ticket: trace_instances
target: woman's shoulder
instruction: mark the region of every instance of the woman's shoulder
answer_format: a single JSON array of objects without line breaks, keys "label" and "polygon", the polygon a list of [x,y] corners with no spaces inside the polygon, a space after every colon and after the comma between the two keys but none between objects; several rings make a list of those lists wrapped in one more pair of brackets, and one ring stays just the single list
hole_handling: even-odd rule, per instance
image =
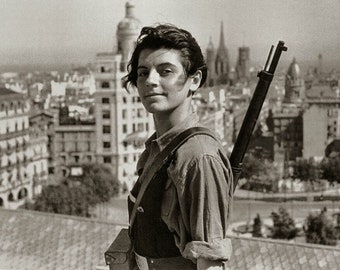
[{"label": "woman's shoulder", "polygon": [[204,134],[199,134],[192,137],[185,142],[177,151],[175,157],[175,164],[179,167],[189,167],[195,163],[199,162],[203,159],[207,158],[211,158],[216,159],[221,161],[227,158],[227,155],[219,137],[216,134],[214,137]]},{"label": "woman's shoulder", "polygon": [[178,153],[183,154],[193,157],[191,158],[198,157],[199,157],[203,155],[213,155],[218,154],[222,151],[224,151],[222,143],[219,137],[216,133],[211,131],[212,136],[204,134],[198,134],[194,136],[189,139],[180,147]]}]

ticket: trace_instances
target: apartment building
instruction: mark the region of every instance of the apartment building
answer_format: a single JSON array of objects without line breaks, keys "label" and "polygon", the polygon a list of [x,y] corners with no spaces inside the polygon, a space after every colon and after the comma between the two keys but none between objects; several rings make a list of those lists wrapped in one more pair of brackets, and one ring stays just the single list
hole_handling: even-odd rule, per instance
[{"label": "apartment building", "polygon": [[130,188],[136,180],[136,162],[143,149],[145,139],[154,132],[153,120],[151,115],[145,110],[138,95],[137,90],[132,88],[128,91],[122,87],[122,78],[127,74],[126,67],[133,48],[141,29],[141,23],[136,17],[134,11],[135,6],[132,2],[128,1],[125,6],[126,10],[125,18],[117,25],[117,33],[117,49],[110,52],[98,53],[96,57],[94,74],[96,86],[95,99],[95,112],[96,154],[97,162],[111,165],[114,175],[116,175],[119,181]]},{"label": "apartment building", "polygon": [[7,208],[16,208],[25,202],[25,198],[32,198],[41,192],[41,188],[47,182],[47,151],[44,137],[39,135],[34,131],[30,130],[29,125],[29,116],[30,106],[28,101],[24,95],[2,87],[0,90],[0,206]]}]

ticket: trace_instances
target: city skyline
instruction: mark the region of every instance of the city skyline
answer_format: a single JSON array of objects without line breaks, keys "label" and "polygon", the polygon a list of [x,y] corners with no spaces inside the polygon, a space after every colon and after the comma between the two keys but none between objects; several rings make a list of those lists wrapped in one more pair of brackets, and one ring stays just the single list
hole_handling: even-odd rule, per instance
[{"label": "city skyline", "polygon": [[[270,0],[257,1],[247,0],[242,1],[224,0],[173,1],[157,0],[135,0],[136,8],[136,17],[141,20],[142,25],[152,25],[160,22],[172,23],[191,31],[205,51],[211,36],[215,48],[218,47],[221,21],[223,22],[225,41],[230,57],[233,66],[237,56],[237,48],[241,46],[250,46],[252,60],[264,62],[271,44],[275,45],[280,40],[285,41],[289,49],[285,56],[285,62],[290,62],[294,56],[299,61],[308,61],[316,64],[318,54],[322,54],[325,65],[329,64],[334,67],[340,60],[340,34],[336,27],[340,24],[340,18],[337,14],[340,7],[340,0],[288,0],[284,1]],[[125,16],[125,0],[102,0],[97,2],[89,0],[31,0],[27,1],[13,0],[2,0],[0,4],[0,16],[2,23],[0,34],[2,41],[0,45],[0,66],[16,65],[61,64],[84,64],[93,62],[96,53],[111,51],[115,44],[116,26]]]}]

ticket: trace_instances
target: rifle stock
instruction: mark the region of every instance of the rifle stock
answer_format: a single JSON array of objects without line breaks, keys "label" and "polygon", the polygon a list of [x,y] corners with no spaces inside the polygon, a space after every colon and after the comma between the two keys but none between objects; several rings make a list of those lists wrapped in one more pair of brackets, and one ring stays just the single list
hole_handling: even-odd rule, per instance
[{"label": "rifle stock", "polygon": [[[247,149],[259,115],[266,96],[270,85],[273,78],[279,59],[281,55],[282,51],[287,51],[287,47],[285,46],[283,41],[279,41],[274,54],[272,58],[273,45],[272,46],[267,59],[264,69],[257,74],[259,80],[256,87],[246,113],[229,159],[231,164],[232,169],[234,178],[234,191],[235,191],[238,181],[240,175],[242,170],[242,165],[243,159]],[[271,60],[270,66],[268,67],[270,60]]]}]

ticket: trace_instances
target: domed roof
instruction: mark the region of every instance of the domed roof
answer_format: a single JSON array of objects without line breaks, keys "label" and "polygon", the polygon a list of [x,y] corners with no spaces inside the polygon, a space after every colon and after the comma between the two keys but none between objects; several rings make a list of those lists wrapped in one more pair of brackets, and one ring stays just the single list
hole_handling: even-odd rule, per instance
[{"label": "domed roof", "polygon": [[297,63],[295,58],[293,58],[293,60],[289,67],[287,72],[287,76],[288,76],[293,79],[297,79],[302,78],[300,68],[298,64]]},{"label": "domed roof", "polygon": [[124,18],[118,23],[117,30],[118,34],[134,34],[138,35],[140,31],[141,27],[141,23],[140,20],[135,17],[134,11],[135,5],[132,1],[128,1],[125,6],[126,8],[126,13],[125,18]]}]

